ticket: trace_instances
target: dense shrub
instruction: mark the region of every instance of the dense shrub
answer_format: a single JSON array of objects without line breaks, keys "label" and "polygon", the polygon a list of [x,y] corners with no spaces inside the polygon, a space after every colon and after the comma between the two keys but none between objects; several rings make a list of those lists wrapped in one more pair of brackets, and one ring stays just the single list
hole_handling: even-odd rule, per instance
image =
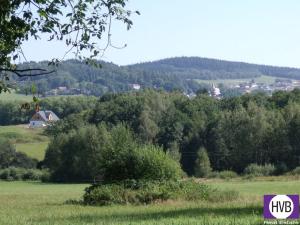
[{"label": "dense shrub", "polygon": [[300,175],[300,167],[297,167],[291,171],[290,174],[295,175]]},{"label": "dense shrub", "polygon": [[15,156],[10,166],[13,167],[25,168],[27,169],[36,168],[38,163],[38,160],[29,157],[24,153],[20,152],[16,152],[15,155]]},{"label": "dense shrub", "polygon": [[55,137],[48,146],[43,164],[51,171],[51,181],[74,182],[92,182],[98,175],[102,173],[99,168],[101,157],[101,152],[105,145],[107,140],[105,135],[100,135],[98,129],[93,126],[88,126],[71,132],[67,135],[62,134]]},{"label": "dense shrub", "polygon": [[170,200],[188,200],[195,201],[208,200],[212,201],[233,200],[238,196],[235,192],[227,193],[223,196],[223,193],[206,185],[198,183],[192,180],[176,181],[136,181],[126,181],[126,182],[111,184],[94,185],[86,189],[83,199],[84,203],[90,205],[100,205],[123,204],[148,204]]},{"label": "dense shrub", "polygon": [[226,170],[224,171],[219,172],[219,177],[222,179],[230,179],[238,177],[237,173],[233,171]]},{"label": "dense shrub", "polygon": [[89,182],[97,180],[108,181],[119,181],[129,179],[169,180],[172,179],[178,179],[182,174],[179,163],[174,160],[160,148],[150,145],[140,145],[134,139],[129,129],[125,126],[121,124],[109,129],[102,124],[98,128],[94,126],[88,126],[72,132],[67,135],[62,135],[55,137],[48,147],[45,158],[44,164],[49,168],[52,173],[51,177],[53,181],[74,182]]},{"label": "dense shrub", "polygon": [[9,167],[14,159],[16,151],[14,147],[10,142],[6,140],[1,138],[0,141],[0,168],[5,168]]},{"label": "dense shrub", "polygon": [[10,168],[1,169],[0,172],[0,179],[9,181],[20,180],[31,180],[35,181],[45,179],[45,177],[49,176],[48,173],[49,175],[48,171],[44,170],[32,169],[26,169],[22,168],[8,167]]},{"label": "dense shrub", "polygon": [[265,176],[274,175],[276,171],[276,170],[275,166],[270,164],[260,165],[254,164],[250,164],[245,168],[244,173],[245,175],[260,176]]},{"label": "dense shrub", "polygon": [[8,168],[1,170],[0,171],[0,179],[9,181],[16,180],[21,180],[23,175],[24,175],[25,171],[25,169],[21,168],[17,168],[11,167],[13,168]]},{"label": "dense shrub", "polygon": [[109,184],[111,185],[106,185],[95,187],[97,186],[93,186],[87,189],[86,188],[86,192],[84,196],[84,201],[86,204],[93,205],[100,205],[121,204],[125,204],[126,202],[124,198],[125,197],[124,193],[125,189],[118,185]]},{"label": "dense shrub", "polygon": [[0,139],[0,168],[16,167],[23,168],[36,168],[37,164],[38,161],[29,157],[25,154],[20,152],[17,152],[15,148],[9,141],[4,139]]},{"label": "dense shrub", "polygon": [[103,169],[104,173],[103,174],[105,181],[112,181],[130,179],[162,180],[174,180],[179,178],[182,174],[179,164],[168,155],[164,153],[162,149],[156,147],[151,145],[146,146],[140,147],[138,146],[133,149],[128,149],[125,151],[118,152],[116,155],[112,156],[107,155],[108,157],[107,159],[104,155]]},{"label": "dense shrub", "polygon": [[49,172],[46,170],[31,169],[27,169],[29,170],[26,170],[22,177],[22,180],[34,180],[47,181],[49,176]]},{"label": "dense shrub", "polygon": [[2,126],[16,124],[22,124],[27,123],[34,112],[34,110],[20,110],[20,106],[24,103],[20,101],[4,101],[0,100],[0,125]]}]

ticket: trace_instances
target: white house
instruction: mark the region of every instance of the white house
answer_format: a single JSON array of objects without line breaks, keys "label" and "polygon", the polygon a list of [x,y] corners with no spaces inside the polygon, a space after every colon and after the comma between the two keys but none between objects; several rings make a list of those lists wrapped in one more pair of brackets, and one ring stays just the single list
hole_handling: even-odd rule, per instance
[{"label": "white house", "polygon": [[30,120],[29,128],[45,127],[50,124],[59,120],[59,119],[55,113],[47,110],[48,111],[40,111],[36,112]]}]

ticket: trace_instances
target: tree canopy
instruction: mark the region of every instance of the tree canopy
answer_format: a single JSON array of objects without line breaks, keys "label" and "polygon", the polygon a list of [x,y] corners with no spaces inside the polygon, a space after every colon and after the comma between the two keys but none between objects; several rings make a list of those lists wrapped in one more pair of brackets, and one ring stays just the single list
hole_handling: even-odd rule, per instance
[{"label": "tree canopy", "polygon": [[[71,115],[48,129],[48,133],[59,139],[61,135],[66,133],[71,135],[82,127],[90,125],[114,127],[124,124],[132,131],[135,141],[144,145],[152,145],[157,146],[172,158],[180,162],[182,168],[188,175],[207,176],[211,170],[218,171],[231,170],[241,175],[250,164],[256,164],[263,167],[270,164],[275,167],[277,173],[291,170],[298,166],[300,161],[299,127],[300,121],[300,90],[289,92],[278,92],[271,96],[262,94],[244,95],[239,97],[217,100],[204,94],[200,94],[191,100],[179,92],[169,93],[162,91],[145,90],[147,91],[109,95],[105,95],[85,114]],[[61,148],[54,142],[53,153]],[[117,138],[122,144],[125,140]],[[109,156],[113,156],[111,150]],[[76,152],[71,150],[71,154]]]}]

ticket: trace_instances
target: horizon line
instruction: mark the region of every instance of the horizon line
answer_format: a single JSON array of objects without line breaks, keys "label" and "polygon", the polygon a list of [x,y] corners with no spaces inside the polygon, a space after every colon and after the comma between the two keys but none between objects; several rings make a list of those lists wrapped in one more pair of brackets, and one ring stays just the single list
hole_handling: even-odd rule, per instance
[{"label": "horizon line", "polygon": [[[236,63],[241,63],[250,65],[263,66],[276,67],[294,69],[300,69],[300,67],[288,66],[279,65],[265,64],[255,63],[243,61],[235,60],[224,59],[218,58],[212,58],[200,56],[172,56],[168,57],[157,59],[132,63],[122,65],[114,62],[103,59],[98,59],[95,61],[102,62],[113,64],[120,67],[125,67],[143,64],[149,63],[153,63],[161,61],[170,59],[183,58],[196,58],[208,60],[212,60],[225,62]],[[28,63],[38,63],[49,62],[52,60],[44,60],[38,61],[30,60],[26,62],[26,61],[17,64],[15,65],[20,65]],[[62,62],[70,61],[71,60],[80,61],[79,59],[73,58],[69,58],[61,61]]]}]

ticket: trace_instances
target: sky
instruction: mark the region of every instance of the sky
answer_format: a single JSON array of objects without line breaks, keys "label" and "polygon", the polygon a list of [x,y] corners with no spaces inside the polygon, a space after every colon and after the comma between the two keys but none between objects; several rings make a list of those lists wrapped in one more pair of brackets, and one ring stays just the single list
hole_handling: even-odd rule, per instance
[{"label": "sky", "polygon": [[[127,8],[140,11],[141,15],[132,17],[134,24],[132,29],[127,31],[125,26],[117,22],[112,23],[112,43],[117,46],[128,44],[126,48],[120,50],[109,48],[101,59],[121,65],[125,65],[179,56],[195,56],[245,62],[270,65],[296,67],[300,68],[300,0],[150,0],[129,0]],[[28,60],[39,61],[62,57],[67,49],[62,43],[31,40],[23,45],[23,49]],[[67,57],[73,58],[72,54]]]}]

